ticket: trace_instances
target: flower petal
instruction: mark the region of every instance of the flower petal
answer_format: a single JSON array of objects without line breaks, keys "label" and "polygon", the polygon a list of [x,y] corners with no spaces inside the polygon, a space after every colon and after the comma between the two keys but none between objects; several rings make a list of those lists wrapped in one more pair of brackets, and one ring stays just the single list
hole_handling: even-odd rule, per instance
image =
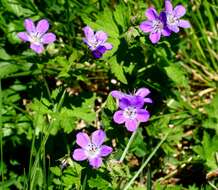
[{"label": "flower petal", "polygon": [[89,159],[89,162],[92,167],[93,165],[93,168],[99,168],[102,164],[102,158],[100,157],[96,157],[92,159]]},{"label": "flower petal", "polygon": [[176,25],[172,25],[168,27],[170,28],[169,29],[174,32],[177,33],[179,32],[179,27]]},{"label": "flower petal", "polygon": [[151,32],[152,30],[152,22],[150,21],[145,21],[141,23],[139,27],[142,31],[146,33],[147,32]]},{"label": "flower petal", "polygon": [[156,19],[157,17],[158,19],[158,14],[156,10],[153,8],[148,8],[145,13],[145,16],[149,19],[147,20],[151,20],[151,21]]},{"label": "flower petal", "polygon": [[92,133],[91,140],[92,138],[92,143],[93,143],[98,146],[101,146],[105,140],[106,139],[106,135],[104,131],[100,129],[98,130],[96,130],[96,131]]},{"label": "flower petal", "polygon": [[28,33],[31,33],[36,31],[35,26],[32,20],[33,19],[25,19],[24,24],[25,27]]},{"label": "flower petal", "polygon": [[48,44],[53,43],[56,39],[56,38],[55,34],[51,33],[47,33],[43,35],[41,40],[43,44]]},{"label": "flower petal", "polygon": [[168,12],[172,12],[173,11],[173,7],[170,0],[165,0],[165,11]]},{"label": "flower petal", "polygon": [[82,161],[87,159],[87,157],[84,150],[80,148],[76,149],[75,149],[73,153],[73,159],[77,161]]},{"label": "flower petal", "polygon": [[126,119],[123,115],[123,111],[121,109],[120,111],[116,111],[113,117],[114,122],[120,124],[124,123]]},{"label": "flower petal", "polygon": [[100,52],[96,50],[92,51],[92,53],[93,57],[97,59],[101,58],[103,54]]},{"label": "flower petal", "polygon": [[150,98],[144,98],[144,102],[147,103],[153,103],[153,100]]},{"label": "flower petal", "polygon": [[95,39],[94,35],[94,31],[92,30],[93,29],[88,26],[84,27],[83,29],[85,36],[86,37],[88,41],[92,41],[93,39],[94,37]]},{"label": "flower petal", "polygon": [[170,32],[172,31],[167,28],[164,28],[162,31],[162,35],[165,36],[170,36],[172,32]]},{"label": "flower petal", "polygon": [[181,5],[177,5],[174,9],[174,13],[177,18],[179,18],[185,15],[186,11],[185,7]]},{"label": "flower petal", "polygon": [[100,156],[105,157],[103,156],[108,156],[112,151],[113,150],[110,146],[102,145],[100,151]]},{"label": "flower petal", "polygon": [[119,91],[115,90],[111,92],[111,94],[114,98],[118,99],[122,99],[120,98],[124,97],[124,93],[123,93]]},{"label": "flower petal", "polygon": [[97,51],[98,51],[103,54],[105,53],[107,49],[105,49],[107,48],[103,46],[99,46],[97,49]]},{"label": "flower petal", "polygon": [[36,29],[36,31],[42,35],[46,33],[47,32],[49,28],[49,24],[47,20],[45,19],[40,20],[37,24]]},{"label": "flower petal", "polygon": [[140,96],[144,98],[145,97],[149,94],[150,94],[150,90],[146,88],[140,88],[140,90],[139,88],[135,94],[136,96]]},{"label": "flower petal", "polygon": [[179,26],[183,28],[190,28],[191,26],[190,22],[185,20],[181,20],[183,19],[179,20]]},{"label": "flower petal", "polygon": [[137,116],[136,117],[139,122],[144,122],[148,121],[148,120],[150,116],[149,112],[147,110],[143,109],[138,109],[137,112]]},{"label": "flower petal", "polygon": [[43,52],[44,48],[42,44],[31,43],[30,48],[34,51],[39,54]]},{"label": "flower petal", "polygon": [[130,103],[131,101],[131,106],[138,108],[139,108],[143,107],[144,103],[144,98],[140,96],[131,96],[133,97],[129,98]]},{"label": "flower petal", "polygon": [[97,31],[95,34],[95,39],[96,37],[97,41],[101,41],[99,42],[104,43],[107,39],[108,38],[107,33],[106,33],[102,31]]},{"label": "flower petal", "polygon": [[157,43],[160,39],[161,35],[161,33],[159,32],[155,33],[150,33],[149,38],[153,44]]},{"label": "flower petal", "polygon": [[86,148],[86,146],[90,143],[90,139],[88,135],[87,134],[83,132],[79,132],[76,136],[76,142],[80,147],[85,148]]},{"label": "flower petal", "polygon": [[92,51],[92,55],[96,58],[98,58],[102,57],[102,56],[105,52],[107,49],[103,46],[99,46],[96,50]]},{"label": "flower petal", "polygon": [[104,46],[107,50],[111,50],[113,47],[113,45],[109,43],[105,43],[101,45]]},{"label": "flower petal", "polygon": [[128,131],[134,132],[137,128],[138,126],[138,122],[134,119],[130,119],[125,122],[125,127],[126,127]]},{"label": "flower petal", "polygon": [[24,41],[24,42],[29,41],[29,35],[25,32],[19,32],[17,35],[20,39]]},{"label": "flower petal", "polygon": [[130,97],[129,96],[125,96],[121,98],[119,102],[119,107],[124,110],[125,108],[130,106],[131,104],[130,99],[129,101]]},{"label": "flower petal", "polygon": [[165,26],[165,24],[167,21],[167,17],[166,12],[163,11],[160,13],[159,20],[162,22],[163,26]]}]

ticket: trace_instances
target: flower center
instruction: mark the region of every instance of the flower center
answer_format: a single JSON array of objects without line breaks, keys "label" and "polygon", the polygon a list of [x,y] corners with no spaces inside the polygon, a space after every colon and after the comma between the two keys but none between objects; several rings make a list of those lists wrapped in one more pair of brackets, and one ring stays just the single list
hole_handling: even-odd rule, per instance
[{"label": "flower center", "polygon": [[92,40],[94,41],[89,41],[89,43],[93,50],[97,49],[97,47],[98,47],[100,43],[96,40]]},{"label": "flower center", "polygon": [[31,42],[36,43],[41,43],[41,34],[40,34],[36,32],[30,34],[31,40]]},{"label": "flower center", "polygon": [[160,32],[162,31],[163,27],[163,23],[159,20],[153,20],[152,24],[153,32],[152,30],[153,33]]},{"label": "flower center", "polygon": [[87,156],[90,157],[95,157],[99,154],[100,150],[100,148],[94,144],[93,143],[89,143],[86,149]]},{"label": "flower center", "polygon": [[132,119],[134,119],[136,116],[136,109],[133,107],[128,107],[126,108],[125,108],[123,113],[125,118]]},{"label": "flower center", "polygon": [[178,25],[179,20],[178,22],[179,19],[177,18],[172,14],[167,14],[167,24],[172,25]]}]

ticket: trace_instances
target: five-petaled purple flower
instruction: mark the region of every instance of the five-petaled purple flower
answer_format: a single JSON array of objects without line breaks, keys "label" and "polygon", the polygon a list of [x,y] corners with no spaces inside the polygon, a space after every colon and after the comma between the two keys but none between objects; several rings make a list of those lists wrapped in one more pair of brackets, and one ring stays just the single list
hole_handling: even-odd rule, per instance
[{"label": "five-petaled purple flower", "polygon": [[145,109],[143,109],[144,104],[147,103],[152,103],[152,101],[150,98],[146,98],[146,96],[151,92],[146,88],[141,88],[133,95],[126,94],[118,91],[113,91],[112,90],[111,95],[119,100],[119,106],[121,110],[116,111],[113,117],[114,121],[119,124],[121,124],[125,123],[125,127],[126,127],[128,131],[134,132],[137,128],[140,122],[147,122],[150,116],[149,112]]},{"label": "five-petaled purple flower", "polygon": [[153,44],[157,43],[160,39],[161,35],[166,36],[170,36],[172,32],[178,33],[179,31],[179,27],[186,28],[192,27],[191,26],[188,20],[179,19],[186,14],[186,9],[181,5],[177,5],[173,10],[173,7],[170,0],[165,0],[165,11],[162,11],[159,16],[157,12],[154,8],[148,8],[145,13],[145,14],[148,19],[148,20],[141,23],[139,27],[142,31],[146,33],[150,32],[149,38]]},{"label": "five-petaled purple flower", "polygon": [[85,44],[87,44],[89,48],[92,52],[92,55],[96,58],[101,58],[104,53],[108,50],[111,50],[113,48],[112,44],[106,42],[108,38],[107,33],[106,33],[102,31],[97,31],[95,34],[94,31],[88,26],[85,27],[83,29],[85,36],[85,38],[83,38],[83,42],[84,40]]},{"label": "five-petaled purple flower", "polygon": [[155,44],[156,43],[160,40],[161,35],[166,36],[170,36],[171,32],[165,25],[165,18],[166,20],[165,13],[163,12],[161,12],[159,16],[157,12],[154,8],[150,8],[146,10],[145,14],[148,19],[148,20],[141,23],[140,26],[139,26],[142,31],[146,33],[149,32],[150,32],[149,38],[151,41],[151,42]]},{"label": "five-petaled purple flower", "polygon": [[45,33],[47,32],[49,28],[49,24],[47,20],[45,19],[40,20],[35,27],[34,22],[30,19],[25,19],[24,24],[26,31],[27,32],[19,32],[17,35],[19,38],[25,42],[29,41],[30,43],[30,48],[38,54],[43,52],[44,48],[43,44],[48,44],[53,43],[56,39],[56,37],[54,33]]},{"label": "five-petaled purple flower", "polygon": [[112,151],[112,148],[108,146],[104,145],[102,145],[105,140],[106,136],[105,132],[103,130],[99,129],[92,133],[91,138],[85,133],[83,132],[79,132],[76,137],[76,143],[82,148],[75,149],[73,153],[73,159],[77,161],[82,161],[87,159],[89,160],[89,164],[95,168],[99,168],[102,164],[102,157],[108,156]]},{"label": "five-petaled purple flower", "polygon": [[186,28],[192,27],[191,26],[190,24],[189,21],[188,21],[181,19],[180,18],[185,15],[186,11],[186,9],[181,5],[177,5],[173,10],[173,7],[170,1],[171,0],[165,0],[165,6],[166,20],[166,24],[169,29],[174,32],[177,33],[179,32],[179,27]]}]

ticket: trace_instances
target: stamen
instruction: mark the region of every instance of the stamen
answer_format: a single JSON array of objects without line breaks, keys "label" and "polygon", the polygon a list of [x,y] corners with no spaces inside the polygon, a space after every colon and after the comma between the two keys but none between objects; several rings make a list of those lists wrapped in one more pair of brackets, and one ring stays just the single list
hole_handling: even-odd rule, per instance
[{"label": "stamen", "polygon": [[94,157],[99,154],[100,149],[99,148],[99,147],[92,143],[89,143],[87,149],[86,147],[86,152],[89,157]]},{"label": "stamen", "polygon": [[153,30],[152,32],[154,33],[158,32],[162,32],[161,31],[163,28],[163,23],[159,20],[153,20],[152,26]]},{"label": "stamen", "polygon": [[179,21],[178,17],[177,19],[173,14],[167,14],[167,23],[170,25],[178,25]]},{"label": "stamen", "polygon": [[125,107],[124,113],[123,113],[125,118],[132,119],[134,119],[136,116],[136,109],[133,107],[127,107],[126,109]]}]

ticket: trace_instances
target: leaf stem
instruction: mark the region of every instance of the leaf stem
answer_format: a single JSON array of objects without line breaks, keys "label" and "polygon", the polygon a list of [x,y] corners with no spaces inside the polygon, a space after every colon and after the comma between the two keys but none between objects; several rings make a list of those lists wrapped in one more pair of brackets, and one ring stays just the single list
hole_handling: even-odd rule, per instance
[{"label": "leaf stem", "polygon": [[3,158],[3,133],[2,118],[2,94],[1,81],[1,77],[0,79],[0,129],[1,127],[0,134],[0,145],[1,161],[1,170],[2,184],[4,184],[4,167],[3,163],[4,165]]},{"label": "leaf stem", "polygon": [[145,167],[149,162],[160,147],[167,138],[169,134],[168,132],[164,137],[155,148],[153,151],[146,160],[141,166],[134,176],[133,177],[124,188],[123,190],[125,190],[129,189],[129,188],[135,180],[143,170]]},{"label": "leaf stem", "polygon": [[132,134],[126,147],[124,150],[122,155],[119,161],[120,163],[123,162],[124,159],[127,153],[129,148],[132,143],[132,141],[133,141],[135,136],[137,132],[138,127]]}]

